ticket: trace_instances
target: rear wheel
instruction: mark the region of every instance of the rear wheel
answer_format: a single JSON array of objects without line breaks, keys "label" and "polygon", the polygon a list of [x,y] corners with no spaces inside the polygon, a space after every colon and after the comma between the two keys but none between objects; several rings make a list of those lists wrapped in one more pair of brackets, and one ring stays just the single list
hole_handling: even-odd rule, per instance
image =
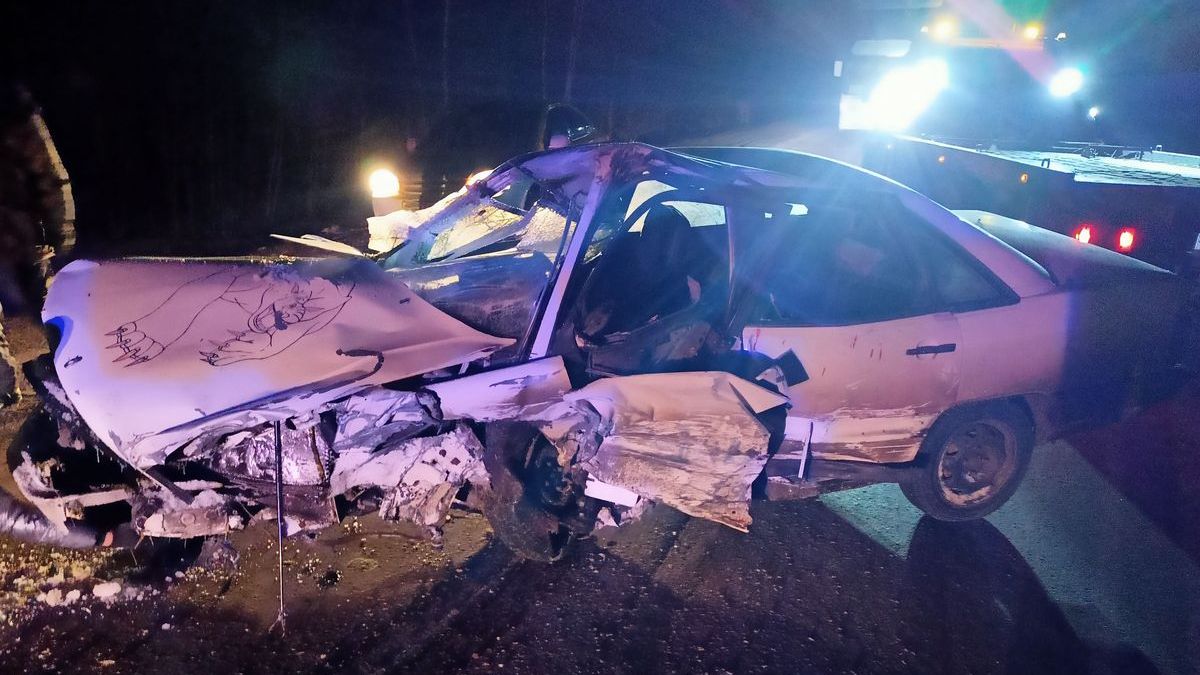
[{"label": "rear wheel", "polygon": [[947,412],[937,421],[923,443],[917,466],[899,485],[910,502],[934,518],[949,521],[971,520],[986,516],[1004,504],[1016,490],[1029,464],[1034,438],[1032,422],[1024,411],[1012,404],[1000,403],[965,407]]}]

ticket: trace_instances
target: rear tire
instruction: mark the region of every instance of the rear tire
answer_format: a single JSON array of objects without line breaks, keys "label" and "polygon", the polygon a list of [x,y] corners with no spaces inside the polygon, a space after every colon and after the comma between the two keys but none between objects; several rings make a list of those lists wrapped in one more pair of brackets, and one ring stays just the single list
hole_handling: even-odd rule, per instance
[{"label": "rear tire", "polygon": [[1033,422],[1025,411],[1010,402],[961,407],[944,413],[933,426],[922,445],[916,466],[900,483],[901,490],[912,504],[933,518],[946,521],[965,521],[984,517],[1003,505],[1015,492],[1028,467],[1034,442]]}]

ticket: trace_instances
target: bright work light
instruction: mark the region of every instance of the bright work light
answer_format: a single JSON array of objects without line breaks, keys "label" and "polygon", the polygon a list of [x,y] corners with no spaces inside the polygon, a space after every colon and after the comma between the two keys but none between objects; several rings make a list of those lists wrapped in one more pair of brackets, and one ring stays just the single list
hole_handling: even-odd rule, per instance
[{"label": "bright work light", "polygon": [[400,184],[398,176],[393,172],[385,168],[381,168],[374,171],[369,175],[368,182],[372,198],[386,198],[398,196],[400,189]]},{"label": "bright work light", "polygon": [[891,131],[902,131],[913,123],[934,101],[949,84],[948,68],[944,60],[926,59],[911,65],[899,66],[887,72],[872,91],[867,102],[868,115],[873,128]]},{"label": "bright work light", "polygon": [[1066,67],[1054,74],[1048,85],[1051,95],[1058,98],[1063,98],[1068,97],[1078,92],[1082,87],[1084,83],[1084,77],[1082,73],[1078,68],[1070,67]]}]

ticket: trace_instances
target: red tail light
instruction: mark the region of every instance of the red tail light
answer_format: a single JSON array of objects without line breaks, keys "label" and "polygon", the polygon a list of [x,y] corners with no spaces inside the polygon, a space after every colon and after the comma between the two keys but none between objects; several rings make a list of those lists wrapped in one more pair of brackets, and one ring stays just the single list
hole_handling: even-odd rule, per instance
[{"label": "red tail light", "polygon": [[1117,243],[1117,249],[1125,253],[1133,249],[1136,239],[1136,231],[1132,228],[1124,228],[1119,233]]},{"label": "red tail light", "polygon": [[1087,225],[1081,225],[1072,236],[1079,241],[1086,244],[1091,242],[1093,233],[1092,228]]}]

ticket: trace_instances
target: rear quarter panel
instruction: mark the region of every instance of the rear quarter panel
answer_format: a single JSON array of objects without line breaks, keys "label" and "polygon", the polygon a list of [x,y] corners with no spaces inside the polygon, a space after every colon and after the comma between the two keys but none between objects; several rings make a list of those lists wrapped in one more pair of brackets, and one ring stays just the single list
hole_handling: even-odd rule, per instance
[{"label": "rear quarter panel", "polygon": [[1172,350],[1184,296],[1174,277],[1162,276],[1082,288],[1060,289],[1052,293],[1022,299],[1016,305],[960,314],[962,374],[959,403],[1011,397],[1046,395],[1055,404],[1052,417],[1058,425],[1088,419],[1111,419],[1128,402],[1134,378],[1157,378],[1175,362]]},{"label": "rear quarter panel", "polygon": [[1059,389],[1065,365],[1068,340],[1071,297],[1065,293],[1058,292],[1022,299],[1014,305],[957,314],[962,337],[959,349],[961,375],[958,403],[1029,394],[1053,394]]}]

